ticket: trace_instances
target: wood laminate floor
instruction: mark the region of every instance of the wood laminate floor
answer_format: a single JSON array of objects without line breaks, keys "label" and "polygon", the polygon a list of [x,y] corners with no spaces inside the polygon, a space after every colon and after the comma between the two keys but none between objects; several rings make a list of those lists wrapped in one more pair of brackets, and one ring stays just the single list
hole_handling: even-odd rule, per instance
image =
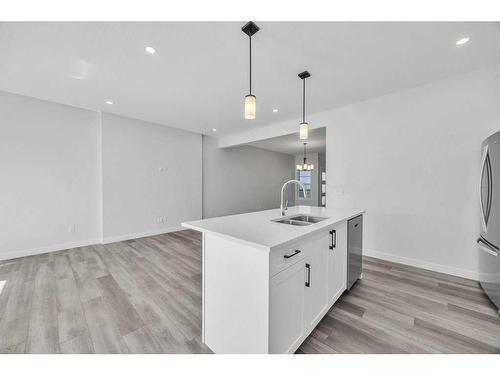
[{"label": "wood laminate floor", "polygon": [[[211,353],[201,341],[201,236],[195,231],[186,231],[104,245],[89,246],[0,262],[0,353]],[[349,292],[344,294],[299,349],[297,353],[500,353],[500,317],[476,282],[460,278],[365,257],[364,262],[364,277]]]}]

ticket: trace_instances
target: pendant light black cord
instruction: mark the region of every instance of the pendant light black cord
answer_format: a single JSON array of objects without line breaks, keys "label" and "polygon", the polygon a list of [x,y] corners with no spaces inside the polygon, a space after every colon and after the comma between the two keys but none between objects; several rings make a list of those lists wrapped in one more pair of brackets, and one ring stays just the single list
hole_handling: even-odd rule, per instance
[{"label": "pendant light black cord", "polygon": [[303,79],[303,121],[302,121],[304,124],[305,120],[305,81],[307,80]]},{"label": "pendant light black cord", "polygon": [[250,96],[252,93],[252,40],[250,35],[249,38],[249,48],[250,54],[249,53],[250,64],[250,74],[249,78]]}]

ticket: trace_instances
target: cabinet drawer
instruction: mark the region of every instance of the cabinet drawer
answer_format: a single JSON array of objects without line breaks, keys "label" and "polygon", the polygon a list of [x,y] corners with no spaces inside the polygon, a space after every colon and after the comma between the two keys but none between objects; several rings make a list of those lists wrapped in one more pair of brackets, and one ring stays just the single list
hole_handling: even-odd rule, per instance
[{"label": "cabinet drawer", "polygon": [[270,275],[272,276],[276,274],[301,260],[305,257],[308,251],[307,247],[307,243],[300,242],[295,244],[289,245],[281,249],[274,250],[270,256]]}]

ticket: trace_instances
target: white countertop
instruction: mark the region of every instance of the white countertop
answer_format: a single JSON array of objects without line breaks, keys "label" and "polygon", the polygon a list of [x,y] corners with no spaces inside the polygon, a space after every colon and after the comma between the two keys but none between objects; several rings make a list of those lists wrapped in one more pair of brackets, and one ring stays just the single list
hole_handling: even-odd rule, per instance
[{"label": "white countertop", "polygon": [[312,234],[325,228],[331,226],[359,215],[366,211],[359,209],[328,209],[320,207],[300,206],[289,207],[285,217],[301,214],[306,214],[314,216],[327,217],[326,220],[306,226],[296,226],[274,222],[270,220],[281,218],[280,209],[274,209],[243,214],[226,216],[188,222],[182,223],[182,226],[188,228],[202,232],[216,234],[269,251],[274,248]]}]

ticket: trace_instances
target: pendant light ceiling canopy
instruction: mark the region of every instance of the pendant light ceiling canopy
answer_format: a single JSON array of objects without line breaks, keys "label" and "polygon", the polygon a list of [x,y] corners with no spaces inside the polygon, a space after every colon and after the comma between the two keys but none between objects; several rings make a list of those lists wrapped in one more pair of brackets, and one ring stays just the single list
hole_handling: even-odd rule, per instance
[{"label": "pendant light ceiling canopy", "polygon": [[255,119],[256,115],[256,99],[255,95],[252,95],[252,36],[261,29],[254,23],[251,21],[244,26],[243,26],[242,30],[249,38],[249,72],[250,70],[249,79],[249,94],[245,96],[245,108],[244,112],[245,116],[245,119]]},{"label": "pendant light ceiling canopy", "polygon": [[303,86],[303,90],[302,111],[302,121],[299,126],[299,139],[302,140],[307,140],[308,138],[309,129],[309,125],[306,121],[305,115],[306,93],[306,79],[310,77],[311,76],[309,72],[308,71],[304,71],[299,74],[298,75],[301,80],[302,78]]},{"label": "pendant light ceiling canopy", "polygon": [[306,154],[306,147],[307,143],[304,142],[304,152],[303,163],[301,164],[297,164],[296,166],[296,170],[299,171],[310,171],[314,170],[314,164],[310,163],[307,163]]}]

